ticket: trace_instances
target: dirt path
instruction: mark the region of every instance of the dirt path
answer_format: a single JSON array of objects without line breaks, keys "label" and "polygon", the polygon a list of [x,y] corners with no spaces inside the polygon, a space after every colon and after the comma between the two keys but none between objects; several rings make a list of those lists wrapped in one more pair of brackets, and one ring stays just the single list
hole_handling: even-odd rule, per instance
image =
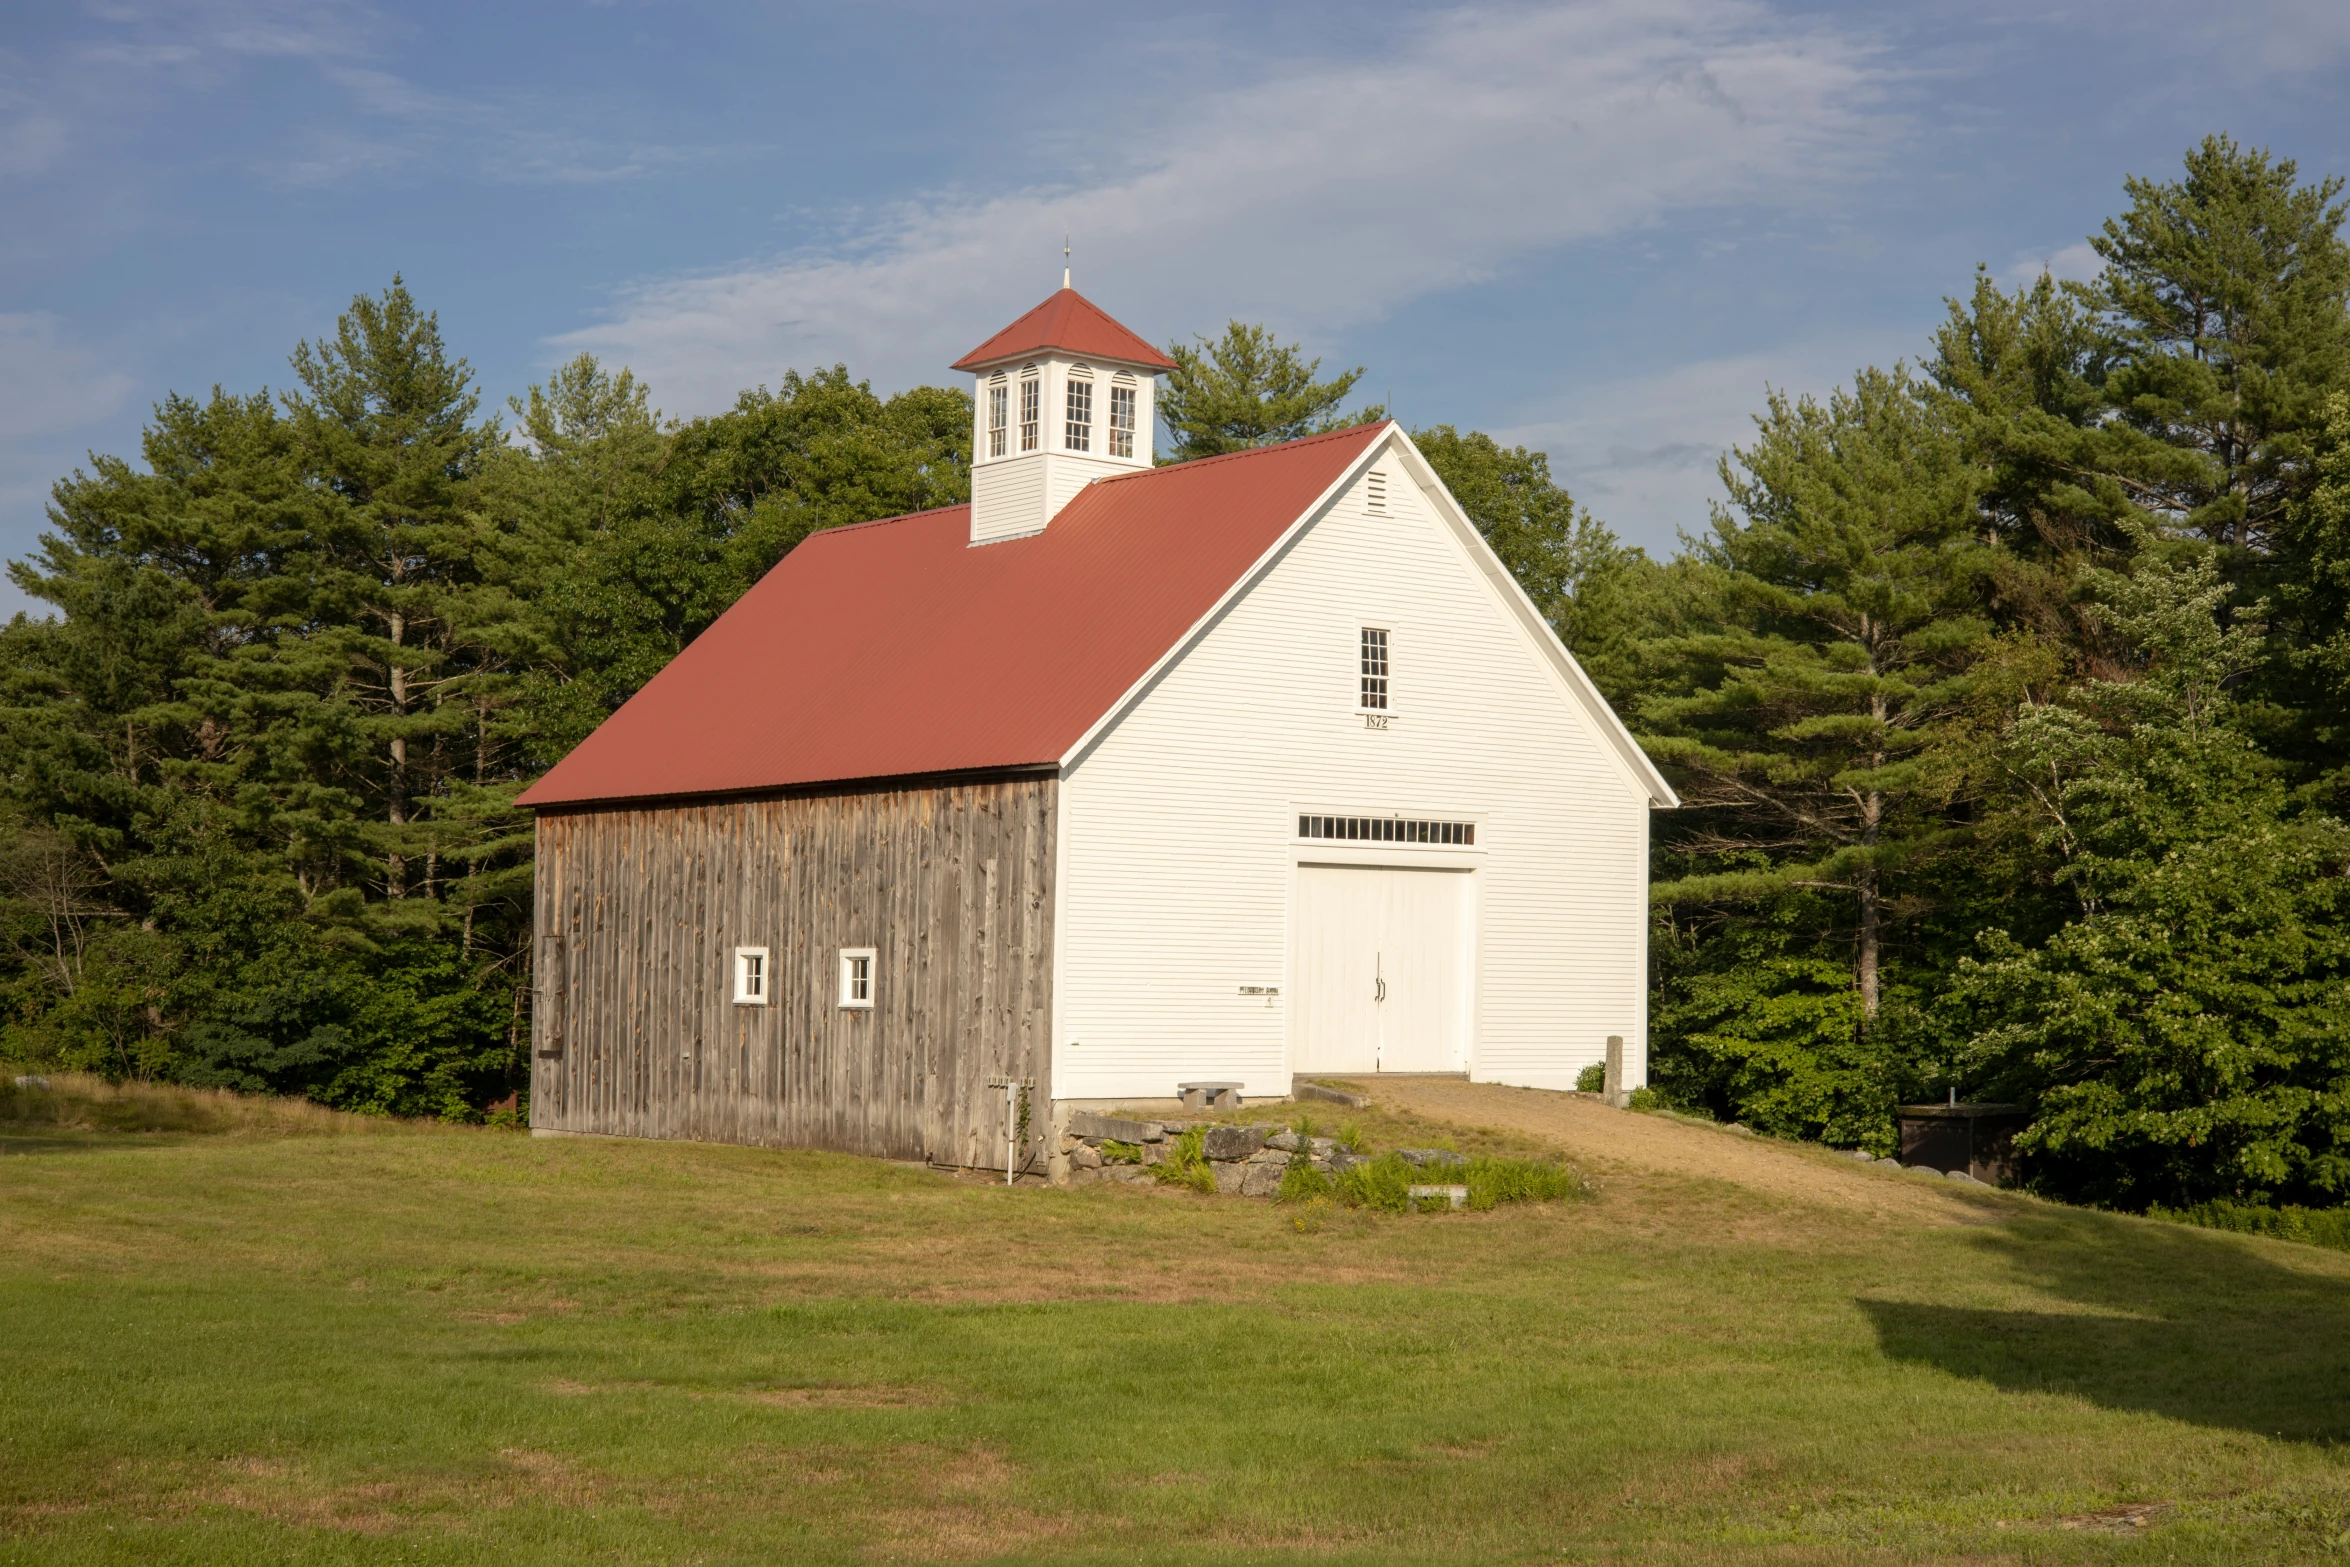
[{"label": "dirt path", "polygon": [[1910,1222],[1981,1223],[1986,1205],[2004,1206],[2023,1199],[1895,1169],[1862,1165],[1842,1155],[1652,1114],[1615,1110],[1580,1095],[1440,1079],[1395,1078],[1355,1084],[1381,1105],[1460,1125],[1492,1128],[1540,1138],[1604,1175],[1608,1170],[1721,1179],[1779,1199]]}]

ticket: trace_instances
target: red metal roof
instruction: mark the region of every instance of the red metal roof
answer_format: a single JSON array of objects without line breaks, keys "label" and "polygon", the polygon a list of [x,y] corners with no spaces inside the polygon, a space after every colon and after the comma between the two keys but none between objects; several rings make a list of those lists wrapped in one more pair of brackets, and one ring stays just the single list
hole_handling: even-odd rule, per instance
[{"label": "red metal roof", "polygon": [[530,806],[722,793],[839,781],[1056,763],[1240,579],[1385,428],[1375,425],[1099,481],[1087,487],[1038,535],[971,547],[967,505],[831,530],[805,540],[635,696],[520,798]]},{"label": "red metal roof", "polygon": [[950,368],[964,370],[1049,349],[1164,371],[1174,369],[1174,361],[1066,285],[1038,306],[958,360]]}]

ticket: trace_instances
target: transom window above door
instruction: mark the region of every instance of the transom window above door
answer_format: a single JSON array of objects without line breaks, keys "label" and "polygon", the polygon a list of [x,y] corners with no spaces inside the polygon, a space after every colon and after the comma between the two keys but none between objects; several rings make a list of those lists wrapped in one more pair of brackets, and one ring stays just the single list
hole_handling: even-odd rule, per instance
[{"label": "transom window above door", "polygon": [[1299,816],[1298,837],[1307,839],[1473,846],[1475,842],[1475,823],[1465,822],[1394,818],[1311,815]]}]

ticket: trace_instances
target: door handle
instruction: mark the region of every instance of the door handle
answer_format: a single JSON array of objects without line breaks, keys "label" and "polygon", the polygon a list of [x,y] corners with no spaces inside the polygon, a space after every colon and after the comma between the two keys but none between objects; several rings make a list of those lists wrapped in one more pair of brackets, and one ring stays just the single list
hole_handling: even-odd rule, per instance
[{"label": "door handle", "polygon": [[1375,1002],[1383,1003],[1386,993],[1386,986],[1383,978],[1375,978]]}]

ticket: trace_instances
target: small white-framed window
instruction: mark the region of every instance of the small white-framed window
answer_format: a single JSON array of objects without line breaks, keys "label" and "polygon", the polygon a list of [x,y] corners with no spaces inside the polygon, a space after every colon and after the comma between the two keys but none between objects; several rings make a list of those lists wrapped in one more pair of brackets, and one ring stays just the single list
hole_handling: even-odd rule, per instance
[{"label": "small white-framed window", "polygon": [[1389,686],[1391,671],[1389,631],[1385,629],[1364,627],[1360,634],[1360,706],[1364,709],[1385,710],[1389,708]]},{"label": "small white-framed window", "polygon": [[999,458],[1007,455],[1009,411],[1009,386],[1003,373],[998,371],[991,379],[986,391],[987,407],[988,457]]},{"label": "small white-framed window", "polygon": [[734,1004],[763,1006],[769,1004],[771,985],[770,950],[765,947],[739,947],[734,950]]},{"label": "small white-framed window", "polygon": [[1137,389],[1131,385],[1113,384],[1110,390],[1108,432],[1109,456],[1129,459],[1134,455],[1137,409]]},{"label": "small white-framed window", "polygon": [[1040,441],[1041,384],[1036,365],[1024,366],[1019,384],[1019,450],[1025,452],[1038,450]]},{"label": "small white-framed window", "polygon": [[874,1006],[877,960],[877,948],[842,948],[839,954],[839,1007],[846,1009],[870,1009]]},{"label": "small white-framed window", "polygon": [[1093,420],[1093,386],[1090,372],[1081,368],[1071,372],[1066,380],[1065,449],[1078,452],[1090,451]]}]

